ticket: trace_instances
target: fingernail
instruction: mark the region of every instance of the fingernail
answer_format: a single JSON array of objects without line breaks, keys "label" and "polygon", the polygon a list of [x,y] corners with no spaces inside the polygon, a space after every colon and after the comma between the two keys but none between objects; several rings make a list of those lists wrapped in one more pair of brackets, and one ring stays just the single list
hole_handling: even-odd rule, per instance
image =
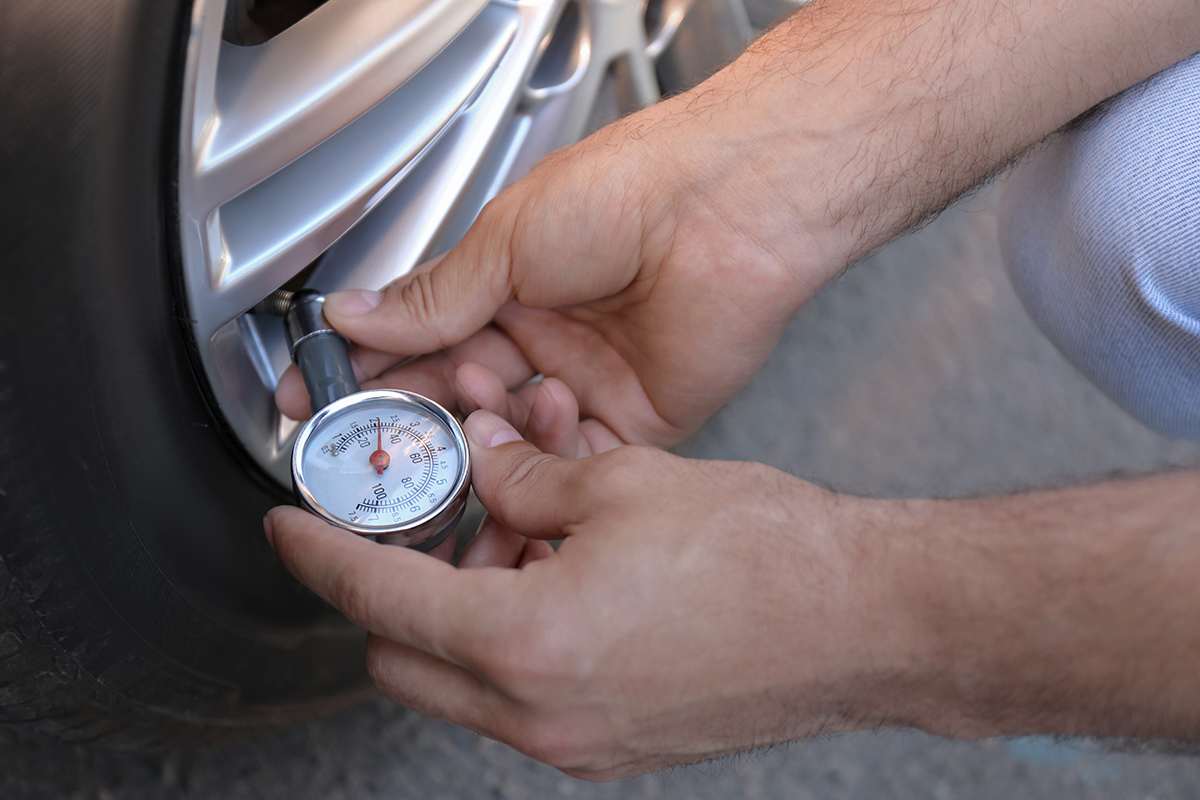
[{"label": "fingernail", "polygon": [[522,440],[520,434],[506,421],[494,413],[484,410],[474,412],[465,422],[465,431],[469,439],[477,445],[488,448],[496,447],[505,444]]},{"label": "fingernail", "polygon": [[273,535],[273,526],[270,513],[264,516],[262,522],[265,536],[269,544],[274,548]]},{"label": "fingernail", "polygon": [[336,292],[327,296],[325,303],[325,312],[334,316],[351,317],[364,316],[379,306],[382,301],[382,294],[375,291],[354,290],[350,291]]}]

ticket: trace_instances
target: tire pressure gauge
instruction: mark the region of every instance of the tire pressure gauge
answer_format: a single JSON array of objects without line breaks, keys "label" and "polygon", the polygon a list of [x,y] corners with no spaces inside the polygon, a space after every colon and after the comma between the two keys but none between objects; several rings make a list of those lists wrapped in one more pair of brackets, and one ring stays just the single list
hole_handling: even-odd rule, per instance
[{"label": "tire pressure gauge", "polygon": [[470,476],[469,450],[462,429],[453,415],[437,403],[416,393],[396,390],[359,390],[351,367],[346,342],[330,328],[322,313],[324,297],[314,292],[302,292],[292,296],[286,316],[293,358],[304,378],[316,413],[299,430],[292,453],[292,477],[298,498],[305,508],[332,524],[361,535],[378,536],[380,541],[428,551],[444,540],[461,517],[466,505]]}]

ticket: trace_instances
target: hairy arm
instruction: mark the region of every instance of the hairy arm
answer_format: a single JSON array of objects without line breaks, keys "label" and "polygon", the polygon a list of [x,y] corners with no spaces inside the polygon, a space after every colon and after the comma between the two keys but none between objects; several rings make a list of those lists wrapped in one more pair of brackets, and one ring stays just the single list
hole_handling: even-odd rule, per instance
[{"label": "hairy arm", "polygon": [[[805,261],[799,301],[843,267],[932,214],[1003,167],[1031,146],[1100,102],[1200,49],[1200,3],[1195,0],[999,0],[817,0],[761,39],[746,54],[696,90],[662,105],[648,120],[634,117],[643,130],[634,134],[655,137],[655,127],[689,129],[689,144],[675,151],[694,180],[696,228],[720,219],[743,228],[765,247],[790,262]],[[696,136],[691,133],[696,117],[704,121]],[[722,206],[734,202],[751,213]]]},{"label": "hairy arm", "polygon": [[[801,226],[762,212],[758,219],[779,221],[754,233],[775,252],[812,254],[802,273],[800,300],[846,265],[930,215],[1096,104],[1200,50],[1200,1],[1162,0],[1136,4],[1117,0],[900,0],[829,0],[800,11],[692,97],[679,97],[674,112],[709,116],[707,149],[684,150],[704,204],[724,193],[787,205]],[[1200,683],[1195,680],[1200,638],[1194,623],[1200,602],[1200,474],[1187,473],[986,500],[866,505],[862,558],[895,584],[887,605],[912,611],[917,639],[927,643],[912,693],[890,685],[874,712],[948,735],[987,735],[1039,732],[1200,740]]]}]

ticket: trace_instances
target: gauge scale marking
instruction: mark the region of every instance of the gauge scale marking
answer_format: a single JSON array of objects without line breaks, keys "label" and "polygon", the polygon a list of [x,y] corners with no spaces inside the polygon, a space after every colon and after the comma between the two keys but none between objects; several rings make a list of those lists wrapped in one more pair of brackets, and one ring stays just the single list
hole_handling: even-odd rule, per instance
[{"label": "gauge scale marking", "polygon": [[469,470],[469,452],[459,424],[445,409],[423,396],[395,390],[372,390],[351,395],[326,406],[307,423],[298,436],[293,459],[293,476],[298,493],[310,509],[334,524],[364,534],[408,533],[413,544],[461,512]]},{"label": "gauge scale marking", "polygon": [[429,510],[440,499],[435,487],[447,485],[448,479],[442,476],[450,467],[449,459],[458,460],[455,454],[447,455],[449,440],[431,419],[410,414],[408,419],[402,420],[402,414],[392,414],[385,419],[382,415],[349,421],[352,427],[322,446],[319,452],[330,461],[350,462],[346,472],[357,478],[365,471],[361,462],[364,454],[387,453],[389,464],[386,475],[368,461],[369,470],[380,478],[371,485],[370,496],[362,499],[346,516],[351,522],[359,522],[361,515],[374,519],[398,522],[404,518],[405,512],[416,513]]}]

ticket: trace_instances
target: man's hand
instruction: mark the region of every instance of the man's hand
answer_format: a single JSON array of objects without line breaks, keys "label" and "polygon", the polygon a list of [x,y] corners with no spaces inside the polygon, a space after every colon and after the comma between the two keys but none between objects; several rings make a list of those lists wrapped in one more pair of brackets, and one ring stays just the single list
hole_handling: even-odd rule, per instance
[{"label": "man's hand", "polygon": [[[944,735],[975,737],[1044,733],[1200,741],[1200,688],[1194,678],[1200,633],[1188,622],[1200,614],[1200,475],[1184,474],[979,501],[877,501],[832,494],[769,468],[741,463],[690,461],[650,448],[624,447],[575,461],[538,450],[495,413],[480,410],[467,421],[477,492],[492,515],[456,568],[435,556],[373,544],[294,508],[275,509],[266,519],[267,535],[291,573],[368,631],[368,668],[382,691],[405,705],[474,729],[577,776],[602,780],[830,731],[906,724]],[[566,388],[559,385],[538,399],[550,403]],[[565,538],[557,552],[545,540]]]},{"label": "man's hand", "polygon": [[[542,163],[532,174],[491,202],[461,244],[435,264],[390,286],[383,294],[356,292],[330,294],[324,310],[331,323],[359,345],[352,358],[367,387],[390,386],[416,390],[450,404],[455,398],[454,366],[475,361],[500,376],[507,388],[516,389],[538,373],[555,376],[569,385],[579,400],[584,441],[596,450],[622,443],[670,445],[687,435],[749,380],[765,360],[800,301],[806,298],[800,258],[789,258],[755,242],[753,214],[761,210],[728,196],[719,204],[693,196],[687,171],[670,148],[686,147],[687,132],[677,142],[636,134],[642,116],[612,127]],[[279,407],[290,417],[305,417],[309,410],[301,381],[293,368],[284,378],[278,392]],[[397,368],[401,356],[437,353]],[[756,202],[763,207],[771,200],[764,192]]]},{"label": "man's hand", "polygon": [[[285,566],[369,633],[368,669],[383,692],[407,706],[467,726],[578,776],[606,779],[806,735],[881,721],[875,703],[915,660],[891,645],[900,640],[915,653],[921,642],[886,595],[861,524],[846,524],[855,505],[768,467],[742,463],[690,461],[654,449],[626,447],[581,460],[562,459],[535,448],[499,417],[481,410],[467,421],[478,494],[491,513],[493,532],[483,550],[476,543],[459,569],[415,551],[380,546],[338,530],[297,509],[276,509],[268,518],[268,533]],[[557,552],[539,540],[566,538]],[[538,548],[521,547],[524,536],[534,537]]]},{"label": "man's hand", "polygon": [[[437,264],[395,283],[383,293],[332,294],[325,308],[332,324],[360,346],[353,358],[366,384],[412,388],[449,403],[455,396],[454,366],[479,362],[515,390],[536,373],[560,377],[580,398],[584,439],[599,448],[625,443],[667,445],[692,431],[761,367],[790,315],[825,282],[859,257],[942,207],[1030,146],[1101,100],[1194,52],[1200,29],[1196,0],[1067,0],[1063,2],[960,0],[879,4],[874,0],[815,2],[754,44],[743,57],[695,89],[631,116],[552,157],[489,204],[464,240]],[[291,417],[309,412],[302,385],[293,370],[279,386],[278,405]],[[416,355],[428,357],[397,369],[400,358]]]}]

